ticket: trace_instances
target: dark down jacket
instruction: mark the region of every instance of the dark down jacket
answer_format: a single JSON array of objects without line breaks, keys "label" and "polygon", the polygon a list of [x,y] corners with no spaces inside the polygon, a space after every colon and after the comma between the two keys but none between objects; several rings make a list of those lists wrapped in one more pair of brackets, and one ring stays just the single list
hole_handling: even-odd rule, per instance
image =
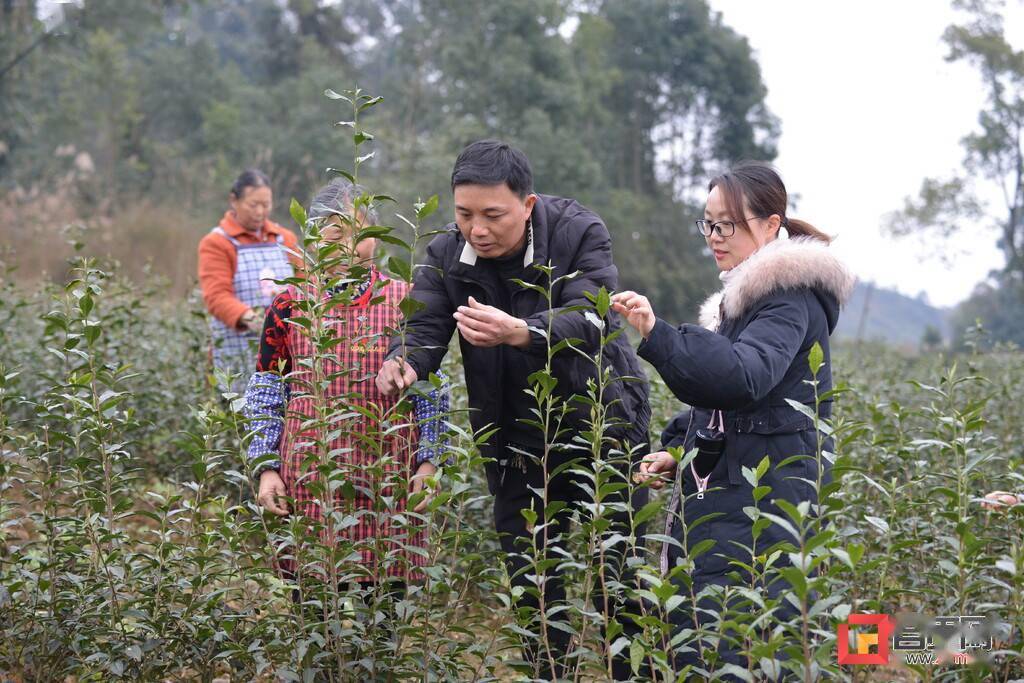
[{"label": "dark down jacket", "polygon": [[[840,308],[852,290],[854,278],[824,243],[805,238],[783,238],[770,242],[725,276],[725,287],[702,306],[701,325],[684,324],[675,329],[660,319],[638,353],[653,364],[677,398],[692,408],[673,419],[662,437],[664,446],[694,447],[695,430],[711,424],[714,410],[721,410],[726,432],[724,453],[711,472],[706,494],[698,500],[696,480],[689,467],[679,469],[667,534],[682,542],[679,510],[687,524],[716,512],[719,516],[695,526],[685,537],[688,548],[712,538],[713,547],[698,557],[692,577],[697,588],[710,583],[725,583],[731,557],[750,562],[750,554],[741,548],[752,546],[752,522],[743,509],[754,504],[751,486],[742,475],[742,467],[755,468],[767,454],[772,465],[759,483],[773,489],[759,504],[763,510],[786,517],[772,501],[781,498],[794,504],[817,499],[810,482],[818,482],[817,436],[812,419],[785,402],[790,398],[813,409],[815,402],[808,357],[816,341],[824,351],[824,363],[817,377],[819,394],[832,389],[829,337],[836,325]],[[793,540],[782,527],[772,524],[757,540],[758,555],[781,540]],[[662,557],[663,570],[675,565],[680,550],[666,543]],[[829,481],[831,465],[823,458],[822,480]],[[826,418],[831,415],[831,403],[821,404],[819,415]],[[792,456],[812,456],[787,461]]]},{"label": "dark down jacket", "polygon": [[[613,313],[602,321],[591,311],[565,309],[591,305],[585,293],[595,294],[602,286],[612,293],[618,285],[618,271],[612,260],[611,237],[600,217],[574,200],[540,194],[532,213],[525,263],[552,266],[554,285],[540,269],[527,268],[523,280],[552,291],[551,305],[540,292],[520,286],[511,296],[511,315],[526,320],[531,329],[531,345],[522,350],[505,345],[487,348],[473,346],[460,337],[472,427],[477,430],[500,425],[503,407],[502,374],[506,354],[517,354],[516,363],[528,375],[545,367],[548,347],[568,338],[578,340],[576,348],[592,357],[599,354],[602,325],[609,335],[622,324]],[[412,296],[425,306],[410,317],[404,339],[394,336],[388,357],[404,354],[421,379],[439,368],[457,324],[452,314],[472,296],[478,301],[495,306],[500,299],[493,269],[481,267],[478,256],[452,222],[446,231],[429,242],[424,263],[417,270]],[[650,414],[648,386],[635,353],[624,334],[604,346],[602,364],[611,370],[613,381],[605,388],[604,399],[611,420],[619,425],[606,433],[631,445],[646,444]],[[596,363],[576,350],[564,348],[553,357],[552,374],[559,380],[555,392],[564,399],[587,395],[587,383],[596,377]],[[486,457],[499,459],[505,442],[499,432],[480,449]],[[583,429],[590,410],[580,402],[568,425],[574,432]],[[495,490],[497,473],[493,463],[487,468],[491,491]],[[534,399],[524,394],[519,399],[534,406]],[[577,272],[576,278],[563,278]]]}]

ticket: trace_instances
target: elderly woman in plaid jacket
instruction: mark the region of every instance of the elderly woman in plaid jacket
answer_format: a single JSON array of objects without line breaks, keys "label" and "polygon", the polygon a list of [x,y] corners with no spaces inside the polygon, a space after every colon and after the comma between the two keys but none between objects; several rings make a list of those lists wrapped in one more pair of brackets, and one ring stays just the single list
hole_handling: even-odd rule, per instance
[{"label": "elderly woman in plaid jacket", "polygon": [[[405,511],[407,496],[393,494],[396,485],[409,486],[409,494],[428,493],[424,482],[437,471],[437,460],[446,445],[444,416],[449,406],[448,388],[410,394],[414,414],[395,413],[399,398],[383,396],[373,380],[383,362],[389,337],[402,321],[399,305],[410,289],[406,283],[388,279],[372,264],[376,240],[369,238],[355,242],[354,233],[370,216],[352,218],[354,201],[362,189],[340,179],[320,190],[313,202],[308,217],[320,221],[322,242],[337,243],[352,257],[327,270],[336,286],[292,285],[276,297],[265,318],[257,367],[246,390],[246,414],[251,418],[254,436],[247,451],[259,481],[258,502],[276,515],[298,514],[321,526],[321,543],[329,546],[346,540],[358,548],[361,567],[351,568],[360,582],[405,581],[414,567],[423,565],[423,533],[394,525],[394,517]],[[318,352],[306,326],[288,322],[299,302],[318,296],[328,302],[323,321],[342,342],[335,342],[326,353],[324,376],[331,379],[324,396],[330,407],[340,408],[329,427],[318,430],[302,424],[317,415],[316,398],[308,392],[312,358]],[[326,451],[349,486],[339,486],[325,499],[322,486],[318,486],[320,457]],[[298,549],[292,548],[277,560],[286,579],[317,572],[312,566],[304,567]],[[332,531],[323,509],[325,504],[357,522]],[[425,511],[429,498],[424,496],[412,512]],[[378,557],[381,547],[387,548],[384,557]]]}]

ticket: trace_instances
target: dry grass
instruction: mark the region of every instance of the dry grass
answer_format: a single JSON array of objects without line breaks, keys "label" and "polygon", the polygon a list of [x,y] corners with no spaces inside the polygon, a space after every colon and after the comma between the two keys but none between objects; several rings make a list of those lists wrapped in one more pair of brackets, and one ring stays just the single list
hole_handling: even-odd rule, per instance
[{"label": "dry grass", "polygon": [[190,207],[140,201],[126,205],[112,206],[87,213],[82,211],[63,193],[38,194],[20,191],[0,197],[0,261],[16,267],[15,277],[28,285],[46,279],[62,282],[67,278],[67,261],[74,254],[73,241],[81,242],[83,255],[119,262],[124,267],[117,269],[137,283],[152,277],[165,278],[171,284],[167,295],[179,298],[195,287],[198,241],[220,220],[220,210],[201,211]]}]

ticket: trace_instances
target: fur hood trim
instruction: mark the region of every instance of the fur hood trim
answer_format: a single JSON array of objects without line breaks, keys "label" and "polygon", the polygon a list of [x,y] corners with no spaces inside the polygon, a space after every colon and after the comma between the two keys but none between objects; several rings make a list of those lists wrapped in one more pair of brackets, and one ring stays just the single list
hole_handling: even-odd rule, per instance
[{"label": "fur hood trim", "polygon": [[699,318],[701,326],[711,330],[717,330],[720,322],[720,304],[724,298],[724,314],[727,319],[738,319],[753,305],[774,292],[806,287],[822,290],[834,296],[841,306],[845,304],[852,292],[856,279],[850,270],[833,254],[825,243],[810,237],[794,237],[774,240],[755,252],[731,271],[722,289],[707,299],[701,307]]}]

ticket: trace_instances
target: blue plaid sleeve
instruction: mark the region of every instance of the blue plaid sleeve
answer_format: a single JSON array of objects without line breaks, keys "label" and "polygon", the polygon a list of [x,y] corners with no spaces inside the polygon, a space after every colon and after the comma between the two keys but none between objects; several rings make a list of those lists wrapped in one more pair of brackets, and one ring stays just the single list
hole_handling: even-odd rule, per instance
[{"label": "blue plaid sleeve", "polygon": [[443,380],[441,386],[425,394],[415,393],[411,395],[415,420],[419,427],[419,443],[415,459],[417,466],[426,460],[440,466],[440,460],[449,445],[448,431],[449,425],[447,417],[450,410],[450,385],[444,373],[438,372],[437,376]]},{"label": "blue plaid sleeve", "polygon": [[[248,447],[247,457],[250,462],[270,454],[278,455],[284,424],[284,414],[287,395],[287,387],[285,379],[275,372],[256,372],[251,376],[245,392],[245,415],[250,421],[250,427],[253,435]],[[281,466],[280,459],[264,460],[254,466],[253,473],[256,477],[266,469],[280,470]]]}]

